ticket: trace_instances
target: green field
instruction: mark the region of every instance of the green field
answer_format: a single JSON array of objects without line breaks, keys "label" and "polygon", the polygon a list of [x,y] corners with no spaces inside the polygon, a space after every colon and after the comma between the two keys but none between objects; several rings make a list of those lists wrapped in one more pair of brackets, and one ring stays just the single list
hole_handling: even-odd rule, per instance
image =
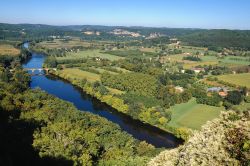
[{"label": "green field", "polygon": [[68,54],[64,57],[57,57],[58,60],[73,59],[89,58],[93,57],[97,57],[105,59],[114,60],[123,59],[123,57],[121,57],[117,56],[104,53],[101,53],[100,50],[88,50],[84,51],[80,51],[76,53],[73,52],[67,53]]},{"label": "green field", "polygon": [[241,74],[232,74],[219,76],[217,77],[218,79],[223,81],[226,82],[240,86],[247,86],[245,87],[250,88],[250,73],[245,73]]},{"label": "green field", "polygon": [[122,49],[118,50],[106,51],[107,54],[116,55],[116,56],[125,57],[140,57],[138,56],[143,57],[153,57],[157,56],[157,53],[155,52],[148,52],[137,50],[135,50],[131,48],[129,49]]},{"label": "green field", "polygon": [[[100,75],[93,73],[85,71],[75,68],[71,68],[69,69],[65,69],[60,71],[58,71],[62,74],[74,79],[85,79],[83,78],[87,79],[87,81],[91,82],[100,81]],[[107,87],[109,91],[113,94],[120,94],[124,93],[124,92],[117,89],[112,88],[108,87]]]},{"label": "green field", "polygon": [[93,73],[85,71],[83,71],[79,69],[73,68],[69,68],[71,69],[65,69],[61,71],[60,72],[65,75],[69,76],[69,77],[78,79],[82,79],[86,78],[88,81],[92,82],[99,81],[100,79],[100,75]]},{"label": "green field", "polygon": [[71,48],[75,46],[82,46],[86,47],[90,46],[90,43],[86,42],[80,41],[80,39],[75,39],[67,41],[60,39],[56,39],[53,41],[45,41],[38,43],[38,46],[42,46],[43,47],[52,49],[53,48]]},{"label": "green field", "polygon": [[205,105],[201,104],[197,104],[196,100],[193,98],[188,102],[186,103],[178,104],[170,108],[169,110],[172,111],[172,118],[169,124],[170,126],[177,127],[187,127],[193,129],[200,129],[202,125],[206,123],[206,122],[215,118],[219,116],[221,110],[224,110],[224,108]]},{"label": "green field", "polygon": [[235,110],[244,111],[250,110],[250,103],[243,102],[239,105],[237,105],[233,106],[234,111]]},{"label": "green field", "polygon": [[91,68],[96,70],[100,72],[101,73],[107,72],[111,74],[118,74],[118,73],[106,70],[101,68],[91,67]]},{"label": "green field", "polygon": [[[180,62],[184,63],[183,66],[185,69],[189,69],[199,65],[203,66],[204,65],[219,65],[231,67],[242,65],[250,65],[249,58],[242,57],[228,56],[227,56],[223,58],[219,58],[215,56],[198,56],[200,57],[202,61],[200,61],[194,62],[196,61],[183,60],[183,56],[184,57],[188,55],[181,54],[177,54],[175,55],[171,55],[164,57],[165,59],[170,61],[171,62]],[[237,60],[233,59],[236,58],[237,58]]]},{"label": "green field", "polygon": [[132,72],[129,70],[127,70],[123,68],[117,67],[113,67],[116,69],[125,73],[128,72]]}]

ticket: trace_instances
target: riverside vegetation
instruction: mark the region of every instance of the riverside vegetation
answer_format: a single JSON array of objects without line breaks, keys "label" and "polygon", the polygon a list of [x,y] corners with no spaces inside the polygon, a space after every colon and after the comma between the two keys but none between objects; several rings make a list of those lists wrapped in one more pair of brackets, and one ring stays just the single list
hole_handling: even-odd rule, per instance
[{"label": "riverside vegetation", "polygon": [[[22,69],[17,59],[11,62],[11,69],[15,69],[11,73],[9,67],[3,67],[8,64],[1,64],[0,73],[0,103],[1,125],[1,152],[0,163],[4,165],[9,165],[22,163],[25,164],[31,163],[36,164],[81,165],[135,165],[146,164],[149,159],[156,155],[160,150],[149,144],[144,141],[135,140],[132,136],[124,132],[116,125],[101,117],[88,113],[79,111],[71,104],[56,98],[38,89],[33,90],[29,89],[30,76]],[[12,141],[12,144],[7,143]]]},{"label": "riverside vegetation", "polygon": [[[21,36],[4,31],[2,33],[3,44],[9,48],[21,49],[20,53],[14,55],[0,54],[1,70],[0,106],[2,122],[1,132],[5,134],[1,142],[4,147],[1,151],[2,157],[0,162],[11,164],[10,162],[23,163],[31,162],[44,164],[87,165],[198,165],[212,163],[216,165],[226,165],[232,163],[236,165],[249,165],[250,144],[249,139],[249,108],[248,83],[243,76],[249,73],[249,31],[207,30],[165,29],[150,28],[146,29],[123,28],[128,30],[141,32],[144,37],[154,32],[162,33],[161,37],[147,39],[142,37],[136,38],[128,36],[123,37],[110,34],[116,27],[85,26],[81,27],[66,27],[40,26],[35,30],[36,25],[20,25],[16,27],[14,25],[4,24],[4,28],[26,30],[28,35]],[[141,121],[171,132],[177,136],[183,138],[186,142],[178,148],[170,150],[158,149],[147,143],[138,141],[114,124],[101,117],[89,113],[79,112],[73,105],[45,93],[38,89],[32,90],[28,88],[30,78],[18,64],[29,56],[29,50],[18,48],[21,40],[25,41],[30,40],[31,50],[45,53],[47,57],[43,67],[57,68],[57,71],[51,71],[51,73],[67,80],[87,93],[123,113]],[[219,92],[208,90],[215,87],[227,88],[227,96],[221,96]],[[81,32],[88,30],[99,31],[101,35],[85,35]],[[27,150],[24,152],[15,152],[14,148]],[[7,142],[9,138],[13,143],[9,148]],[[227,78],[235,75],[236,81]],[[19,141],[15,141],[13,136],[17,137]],[[219,40],[223,38],[229,40]]]}]

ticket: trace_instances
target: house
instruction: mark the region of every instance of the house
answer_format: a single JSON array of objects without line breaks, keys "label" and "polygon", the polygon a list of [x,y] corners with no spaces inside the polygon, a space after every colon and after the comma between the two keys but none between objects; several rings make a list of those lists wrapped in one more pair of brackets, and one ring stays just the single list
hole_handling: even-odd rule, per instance
[{"label": "house", "polygon": [[206,70],[203,68],[192,68],[191,70],[195,72],[196,73],[204,72]]},{"label": "house", "polygon": [[224,98],[225,97],[229,94],[228,93],[227,91],[220,91],[218,94],[222,97]]},{"label": "house", "polygon": [[224,89],[220,87],[210,87],[212,88],[208,88],[207,91],[208,92],[217,92],[218,93]]},{"label": "house", "polygon": [[219,93],[217,94],[224,98],[225,97],[228,95],[228,89],[224,87],[210,87],[212,88],[208,88],[207,91],[208,92],[215,93]]},{"label": "house", "polygon": [[184,55],[191,55],[191,53],[187,52],[185,52]]}]

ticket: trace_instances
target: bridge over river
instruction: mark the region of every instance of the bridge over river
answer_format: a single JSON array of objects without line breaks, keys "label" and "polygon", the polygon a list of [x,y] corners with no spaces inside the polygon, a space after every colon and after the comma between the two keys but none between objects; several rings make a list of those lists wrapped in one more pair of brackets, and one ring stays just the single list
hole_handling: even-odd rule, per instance
[{"label": "bridge over river", "polygon": [[[24,70],[30,72],[28,71],[32,72],[29,74],[34,75],[42,75],[50,73],[48,72],[52,70],[54,71],[58,71],[57,70],[56,68],[24,68]],[[39,73],[36,72],[37,70],[38,72]],[[46,73],[43,72],[44,70],[45,72]]]}]

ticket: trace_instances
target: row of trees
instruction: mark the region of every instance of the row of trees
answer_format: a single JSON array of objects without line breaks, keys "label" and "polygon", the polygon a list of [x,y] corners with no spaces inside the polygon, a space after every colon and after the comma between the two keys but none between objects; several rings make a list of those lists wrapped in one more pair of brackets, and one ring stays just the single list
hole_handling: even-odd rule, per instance
[{"label": "row of trees", "polygon": [[196,61],[202,61],[200,60],[202,59],[197,56],[187,56],[183,57],[183,60]]},{"label": "row of trees", "polygon": [[[123,113],[129,115],[135,119],[138,119],[142,121],[161,128],[166,129],[167,125],[167,122],[169,122],[171,118],[171,112],[166,112],[165,108],[160,107],[156,105],[158,103],[151,103],[155,106],[151,107],[146,107],[143,103],[147,100],[154,99],[154,101],[158,101],[156,98],[150,95],[145,95],[148,97],[141,97],[144,96],[133,92],[132,91],[128,97],[126,93],[125,94],[120,96],[112,94],[102,83],[98,82],[91,83],[86,81],[86,80],[77,79],[73,79],[69,76],[58,72],[53,73],[63,78],[69,80],[71,83],[80,87],[88,94],[95,97],[101,101],[109,105],[114,108],[118,111]],[[131,100],[127,98],[132,95],[135,99],[136,97],[136,101],[131,101]],[[157,102],[161,104],[161,101]]]}]

